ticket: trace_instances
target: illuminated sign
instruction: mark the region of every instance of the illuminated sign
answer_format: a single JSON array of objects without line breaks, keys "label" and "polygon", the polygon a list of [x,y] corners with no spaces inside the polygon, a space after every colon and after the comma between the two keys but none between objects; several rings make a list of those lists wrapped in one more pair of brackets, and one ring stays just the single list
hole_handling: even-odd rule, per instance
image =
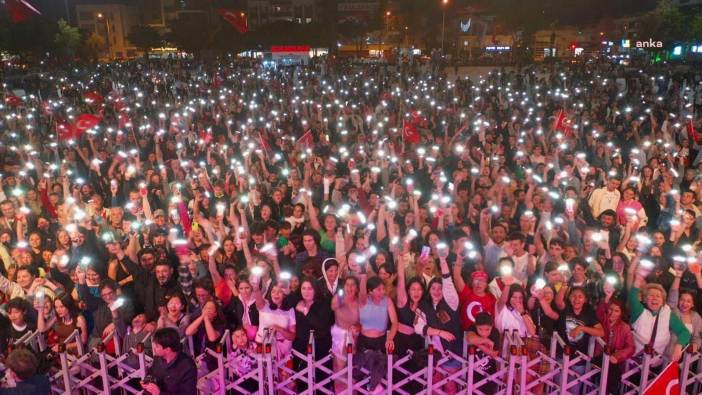
[{"label": "illuminated sign", "polygon": [[287,45],[283,46],[272,46],[270,51],[274,53],[279,52],[309,52],[310,50],[310,46],[300,45]]}]

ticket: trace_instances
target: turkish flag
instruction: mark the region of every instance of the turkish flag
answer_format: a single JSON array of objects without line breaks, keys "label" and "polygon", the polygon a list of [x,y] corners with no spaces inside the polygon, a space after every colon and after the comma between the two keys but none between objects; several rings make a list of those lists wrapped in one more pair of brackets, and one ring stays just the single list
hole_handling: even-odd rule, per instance
[{"label": "turkish flag", "polygon": [[248,25],[246,15],[243,11],[239,10],[233,10],[221,8],[216,11],[221,16],[236,30],[240,33],[243,34],[248,31]]},{"label": "turkish flag", "polygon": [[6,104],[11,107],[17,107],[23,104],[23,100],[20,98],[14,95],[8,95],[5,99]]},{"label": "turkish flag", "polygon": [[101,104],[104,100],[103,96],[102,96],[96,92],[88,92],[84,94],[84,99],[90,104]]},{"label": "turkish flag", "polygon": [[677,362],[671,362],[658,376],[655,380],[648,385],[643,394],[644,395],[680,395],[681,393],[679,378],[680,377],[679,366]]},{"label": "turkish flag", "polygon": [[403,128],[403,137],[405,141],[411,143],[416,144],[421,142],[421,136],[419,132],[415,123],[413,122],[405,122]]},{"label": "turkish flag", "polygon": [[557,114],[555,123],[554,124],[554,130],[559,131],[564,128],[565,117],[565,113],[561,108]]},{"label": "turkish flag", "polygon": [[11,19],[15,23],[19,23],[23,22],[33,16],[42,14],[39,11],[25,0],[5,0],[7,11]]},{"label": "turkish flag", "polygon": [[306,130],[304,134],[298,139],[297,143],[301,143],[307,148],[311,147],[313,144],[313,137],[311,128]]},{"label": "turkish flag", "polygon": [[79,138],[84,132],[98,125],[102,119],[102,117],[97,115],[91,114],[83,114],[78,116],[74,125],[74,130],[75,128],[74,134],[75,138]]}]

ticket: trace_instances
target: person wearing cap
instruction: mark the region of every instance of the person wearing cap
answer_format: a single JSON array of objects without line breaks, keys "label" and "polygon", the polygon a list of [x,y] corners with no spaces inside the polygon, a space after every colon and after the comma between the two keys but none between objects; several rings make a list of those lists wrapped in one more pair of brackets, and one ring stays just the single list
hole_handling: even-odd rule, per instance
[{"label": "person wearing cap", "polygon": [[470,287],[465,282],[462,275],[462,263],[460,260],[453,265],[452,273],[454,282],[459,298],[459,315],[462,329],[466,330],[474,323],[476,315],[481,312],[485,312],[494,317],[495,309],[496,297],[486,290],[489,282],[489,276],[485,271],[479,270],[472,272],[470,276]]}]

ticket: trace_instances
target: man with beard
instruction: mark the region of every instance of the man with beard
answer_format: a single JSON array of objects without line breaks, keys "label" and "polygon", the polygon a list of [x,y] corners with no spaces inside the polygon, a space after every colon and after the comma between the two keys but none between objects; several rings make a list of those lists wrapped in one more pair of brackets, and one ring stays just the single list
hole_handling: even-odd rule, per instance
[{"label": "man with beard", "polygon": [[159,310],[165,306],[167,301],[167,296],[180,291],[180,287],[173,275],[174,271],[168,260],[158,259],[152,271],[136,264],[126,256],[121,246],[117,243],[109,243],[110,252],[116,256],[120,264],[122,264],[133,277],[134,281],[134,292],[137,298],[143,305],[148,322],[147,326],[151,329],[155,326],[157,320],[160,314]]}]

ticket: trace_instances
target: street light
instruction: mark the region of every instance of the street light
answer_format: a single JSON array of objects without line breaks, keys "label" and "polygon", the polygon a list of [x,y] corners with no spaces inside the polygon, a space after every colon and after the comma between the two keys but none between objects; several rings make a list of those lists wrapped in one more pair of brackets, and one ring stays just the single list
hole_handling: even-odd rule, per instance
[{"label": "street light", "polygon": [[96,15],[98,20],[103,20],[105,21],[106,29],[106,35],[107,35],[106,39],[109,59],[112,60],[112,47],[110,42],[111,32],[109,21],[110,20],[101,13],[100,12]]},{"label": "street light", "polygon": [[383,43],[386,29],[387,31],[388,24],[388,20],[391,15],[391,11],[386,11],[384,18],[384,28],[381,32],[380,37],[378,44],[378,56],[379,60],[381,59],[381,55],[382,51],[381,46]]},{"label": "street light", "polygon": [[441,50],[443,56],[444,50],[444,43],[445,29],[445,25],[446,7],[448,3],[448,0],[442,0],[442,11],[443,15],[442,20],[442,24],[441,45]]}]

